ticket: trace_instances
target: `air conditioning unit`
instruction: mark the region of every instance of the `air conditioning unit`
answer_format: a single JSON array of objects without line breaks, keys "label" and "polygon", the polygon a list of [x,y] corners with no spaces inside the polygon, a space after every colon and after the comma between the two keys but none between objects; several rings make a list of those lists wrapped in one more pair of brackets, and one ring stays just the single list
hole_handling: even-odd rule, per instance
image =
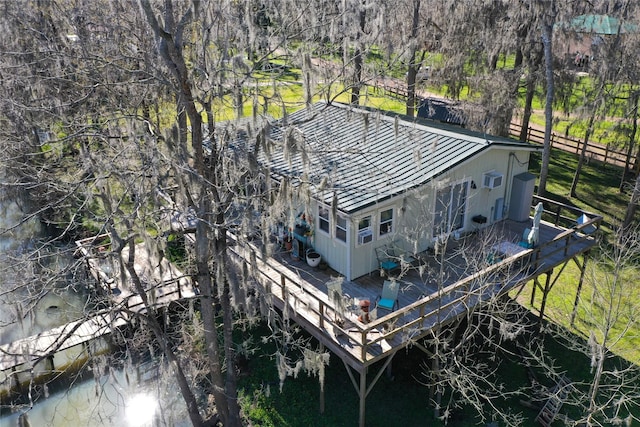
[{"label": "air conditioning unit", "polygon": [[501,186],[503,181],[503,174],[494,171],[483,173],[483,183],[482,187],[484,188],[493,189],[497,188]]},{"label": "air conditioning unit", "polygon": [[362,245],[371,242],[373,239],[373,234],[371,229],[363,229],[358,232],[358,245]]}]

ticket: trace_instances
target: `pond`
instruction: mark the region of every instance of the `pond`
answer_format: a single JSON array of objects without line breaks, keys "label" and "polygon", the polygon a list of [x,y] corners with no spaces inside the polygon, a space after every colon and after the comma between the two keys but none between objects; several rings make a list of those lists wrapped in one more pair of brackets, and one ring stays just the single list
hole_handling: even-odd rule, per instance
[{"label": "pond", "polygon": [[84,378],[77,382],[75,375],[55,384],[56,390],[50,391],[47,396],[37,400],[32,406],[28,404],[16,406],[14,413],[0,417],[0,423],[3,427],[24,426],[45,426],[56,427],[79,426],[114,427],[173,426],[190,426],[185,404],[177,390],[173,375],[165,370],[165,364],[158,362],[146,362],[136,366],[127,363],[123,367],[95,366],[92,369],[101,371],[103,375],[94,375],[91,369],[84,373]]}]

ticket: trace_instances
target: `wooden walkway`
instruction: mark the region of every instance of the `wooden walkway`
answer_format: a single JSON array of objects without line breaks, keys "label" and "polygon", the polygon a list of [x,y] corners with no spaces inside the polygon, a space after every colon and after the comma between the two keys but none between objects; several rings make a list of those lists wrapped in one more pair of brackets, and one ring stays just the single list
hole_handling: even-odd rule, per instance
[{"label": "wooden walkway", "polygon": [[0,346],[0,372],[8,371],[26,364],[27,368],[53,354],[90,341],[110,333],[114,329],[127,324],[128,320],[119,313],[103,312],[98,313],[87,319],[82,319],[48,330],[36,335],[31,336]]},{"label": "wooden walkway", "polygon": [[[86,239],[76,242],[79,250],[87,263],[89,273],[93,276],[98,290],[109,297],[112,308],[94,313],[82,319],[0,346],[0,372],[11,371],[18,368],[26,369],[33,364],[51,355],[78,345],[84,344],[103,336],[128,323],[134,313],[146,313],[141,296],[132,290],[126,280],[121,280],[118,274],[112,274],[115,255],[109,253],[107,249],[108,243],[106,235],[95,238]],[[190,278],[186,276],[165,260],[161,262],[150,262],[143,244],[136,246],[136,271],[144,281],[147,296],[154,308],[164,307],[175,301],[198,296]],[[154,271],[148,270],[152,265],[157,266]],[[128,255],[124,250],[122,255],[125,259]]]}]

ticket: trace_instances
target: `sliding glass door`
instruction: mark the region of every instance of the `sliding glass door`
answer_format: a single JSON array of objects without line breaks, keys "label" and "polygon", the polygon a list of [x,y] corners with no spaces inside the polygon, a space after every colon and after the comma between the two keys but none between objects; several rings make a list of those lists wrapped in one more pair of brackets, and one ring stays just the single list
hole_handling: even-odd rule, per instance
[{"label": "sliding glass door", "polygon": [[443,235],[447,235],[459,229],[463,228],[466,211],[466,203],[468,182],[462,182],[437,190],[436,195],[433,229],[433,236],[435,237]]}]

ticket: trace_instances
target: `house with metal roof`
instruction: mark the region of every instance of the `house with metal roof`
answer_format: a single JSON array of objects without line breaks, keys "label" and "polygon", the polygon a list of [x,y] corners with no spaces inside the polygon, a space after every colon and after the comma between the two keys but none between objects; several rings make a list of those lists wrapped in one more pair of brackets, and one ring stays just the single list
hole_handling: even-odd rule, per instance
[{"label": "house with metal roof", "polygon": [[555,40],[554,44],[558,46],[557,51],[567,57],[571,64],[579,68],[586,68],[590,61],[596,60],[601,49],[606,49],[607,44],[612,43],[618,37],[624,37],[628,34],[638,32],[638,25],[632,22],[624,21],[609,15],[587,14],[577,16],[568,21],[558,22]]},{"label": "house with metal roof", "polygon": [[307,195],[300,197],[290,218],[297,218],[291,229],[300,256],[311,247],[335,270],[350,280],[372,273],[381,267],[377,249],[392,245],[410,256],[434,247],[440,240],[479,230],[505,218],[527,221],[533,195],[535,177],[527,172],[530,154],[537,147],[516,140],[493,136],[439,123],[366,108],[333,103],[320,102],[298,111],[276,122],[269,129],[267,147],[258,160],[269,169],[276,180],[286,180],[292,185],[308,189]]}]

